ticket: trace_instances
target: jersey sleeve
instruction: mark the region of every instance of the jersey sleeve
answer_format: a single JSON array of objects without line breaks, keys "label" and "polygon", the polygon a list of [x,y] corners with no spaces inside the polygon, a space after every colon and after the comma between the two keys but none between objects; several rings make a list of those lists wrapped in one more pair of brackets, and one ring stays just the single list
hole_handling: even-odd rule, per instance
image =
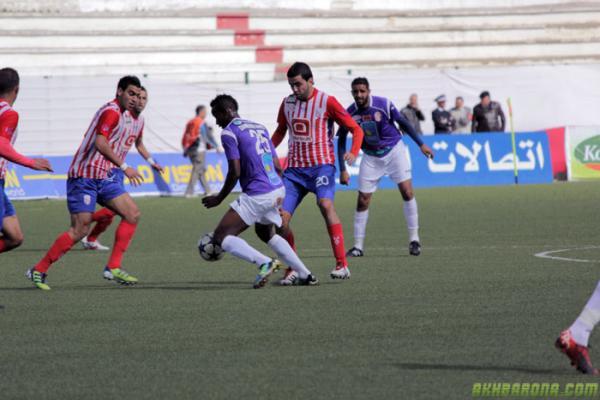
[{"label": "jersey sleeve", "polygon": [[272,143],[276,147],[282,142],[284,137],[287,132],[287,122],[284,111],[284,107],[285,99],[281,103],[278,113],[277,122],[277,127],[271,139]]},{"label": "jersey sleeve", "polygon": [[19,116],[17,112],[11,109],[11,110],[5,112],[0,120],[0,137],[5,138],[10,141],[13,135],[16,130],[18,124]]},{"label": "jersey sleeve", "polygon": [[97,126],[96,133],[99,135],[106,136],[104,137],[109,138],[113,131],[117,126],[119,122],[120,118],[120,114],[116,110],[110,109],[106,109],[100,116]]},{"label": "jersey sleeve", "polygon": [[139,136],[137,137],[142,138],[143,136],[145,125],[145,121],[143,121],[140,129]]},{"label": "jersey sleeve", "polygon": [[329,96],[327,102],[327,111],[328,113],[340,127],[345,128],[351,132],[353,136],[352,141],[352,146],[350,151],[355,157],[358,156],[362,143],[364,135],[363,131],[350,115],[337,100],[334,96]]},{"label": "jersey sleeve", "polygon": [[224,130],[221,135],[221,140],[227,160],[233,160],[240,159],[240,155],[238,147],[238,142],[237,138],[233,132],[226,130]]}]

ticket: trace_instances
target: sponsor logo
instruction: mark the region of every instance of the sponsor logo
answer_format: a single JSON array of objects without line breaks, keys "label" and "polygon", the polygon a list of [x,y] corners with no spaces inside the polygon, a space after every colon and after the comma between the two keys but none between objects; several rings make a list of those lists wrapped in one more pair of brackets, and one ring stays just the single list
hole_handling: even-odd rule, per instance
[{"label": "sponsor logo", "polygon": [[136,136],[131,136],[127,138],[125,145],[129,147],[133,145],[137,138]]},{"label": "sponsor logo", "polygon": [[580,162],[587,168],[595,170],[600,170],[600,135],[597,135],[582,142],[575,148],[574,153],[575,158]]}]

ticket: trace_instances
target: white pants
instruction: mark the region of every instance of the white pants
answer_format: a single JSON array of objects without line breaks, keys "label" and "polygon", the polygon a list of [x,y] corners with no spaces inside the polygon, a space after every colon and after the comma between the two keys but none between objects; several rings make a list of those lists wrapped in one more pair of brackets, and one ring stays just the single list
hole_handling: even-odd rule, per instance
[{"label": "white pants", "polygon": [[274,224],[279,228],[282,224],[282,220],[279,211],[280,207],[285,196],[285,188],[281,187],[271,192],[254,196],[249,196],[243,192],[237,199],[229,205],[241,218],[249,227],[257,223],[265,225]]},{"label": "white pants", "polygon": [[403,141],[399,141],[389,153],[382,157],[375,157],[364,153],[359,168],[359,191],[363,193],[373,193],[377,190],[377,186],[381,178],[387,175],[397,184],[412,179],[411,167],[407,153],[408,149]]}]

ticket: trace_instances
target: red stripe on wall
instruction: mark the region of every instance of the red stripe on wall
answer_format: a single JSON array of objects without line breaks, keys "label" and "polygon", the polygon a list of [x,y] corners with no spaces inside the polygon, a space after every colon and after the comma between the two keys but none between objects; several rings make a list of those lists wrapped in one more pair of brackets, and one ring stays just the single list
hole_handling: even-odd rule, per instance
[{"label": "red stripe on wall", "polygon": [[265,31],[261,30],[241,30],[234,33],[234,44],[237,46],[263,46],[265,37]]},{"label": "red stripe on wall", "polygon": [[249,18],[248,14],[217,14],[217,29],[247,30],[249,29]]},{"label": "red stripe on wall", "polygon": [[261,46],[256,49],[256,63],[281,63],[283,59],[283,47],[275,47]]}]

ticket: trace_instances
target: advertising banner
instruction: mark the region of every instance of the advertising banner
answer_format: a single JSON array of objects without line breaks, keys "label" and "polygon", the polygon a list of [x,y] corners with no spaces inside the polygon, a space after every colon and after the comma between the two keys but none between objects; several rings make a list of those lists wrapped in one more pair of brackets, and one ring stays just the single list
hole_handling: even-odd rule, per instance
[{"label": "advertising banner", "polygon": [[579,180],[600,179],[600,126],[570,126],[566,128],[565,143],[567,158],[567,171],[569,180]]}]

